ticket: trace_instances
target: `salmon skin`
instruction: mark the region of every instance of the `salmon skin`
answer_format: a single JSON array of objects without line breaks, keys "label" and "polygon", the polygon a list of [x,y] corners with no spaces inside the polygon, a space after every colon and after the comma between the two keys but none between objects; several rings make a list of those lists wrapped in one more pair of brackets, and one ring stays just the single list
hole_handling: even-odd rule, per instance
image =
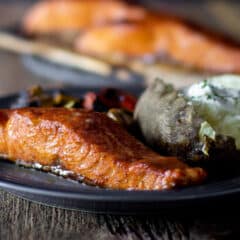
[{"label": "salmon skin", "polygon": [[200,168],[191,168],[175,157],[166,157],[155,153],[132,136],[119,124],[110,119],[103,113],[88,111],[80,109],[50,108],[24,108],[15,110],[0,110],[0,154],[6,156],[10,160],[16,162],[20,160],[30,165],[37,164],[44,166],[56,168],[71,172],[74,177],[83,177],[88,181],[99,186],[115,189],[156,190],[169,189],[174,187],[191,185],[201,183],[206,177],[206,172]]}]

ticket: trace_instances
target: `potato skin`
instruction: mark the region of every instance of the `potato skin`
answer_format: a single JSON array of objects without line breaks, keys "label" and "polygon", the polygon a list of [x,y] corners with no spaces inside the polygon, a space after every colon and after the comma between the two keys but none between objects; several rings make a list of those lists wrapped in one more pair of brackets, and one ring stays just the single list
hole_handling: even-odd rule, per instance
[{"label": "potato skin", "polygon": [[146,142],[157,151],[169,155],[179,156],[186,161],[194,163],[198,163],[201,161],[211,160],[223,158],[235,155],[237,151],[234,140],[229,137],[218,135],[217,136],[215,141],[206,138],[209,150],[208,156],[201,151],[204,143],[199,140],[199,132],[201,124],[205,120],[199,116],[196,110],[189,100],[188,100],[178,91],[169,85],[164,84],[162,80],[157,79],[152,85],[148,87],[139,99],[134,114],[134,118],[140,128]]}]

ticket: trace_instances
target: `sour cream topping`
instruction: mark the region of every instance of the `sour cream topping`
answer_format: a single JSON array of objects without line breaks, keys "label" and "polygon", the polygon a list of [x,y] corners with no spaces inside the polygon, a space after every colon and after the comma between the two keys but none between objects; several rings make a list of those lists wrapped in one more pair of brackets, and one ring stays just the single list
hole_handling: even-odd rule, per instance
[{"label": "sour cream topping", "polygon": [[196,110],[205,121],[207,121],[216,132],[216,133],[221,134],[226,136],[230,136],[234,138],[237,148],[240,149],[240,75],[222,75],[218,76],[212,77],[206,80],[191,86],[185,92],[186,96],[194,106]]}]

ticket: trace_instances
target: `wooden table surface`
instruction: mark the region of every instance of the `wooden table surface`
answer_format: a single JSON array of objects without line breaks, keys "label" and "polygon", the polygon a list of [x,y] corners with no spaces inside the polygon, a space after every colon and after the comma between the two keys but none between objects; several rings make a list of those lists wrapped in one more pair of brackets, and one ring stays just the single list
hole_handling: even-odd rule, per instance
[{"label": "wooden table surface", "polygon": [[[152,216],[121,216],[99,215],[61,209],[42,205],[24,200],[2,190],[0,190],[0,239],[8,239],[12,240],[27,239],[100,239],[105,239],[109,240],[116,239],[197,239],[239,239],[240,234],[239,207],[233,206],[234,211],[228,212],[228,216],[220,212],[212,214],[208,209],[203,209],[202,216],[198,216],[193,212],[180,215],[174,215],[168,216],[164,215]],[[45,86],[54,86],[59,84],[53,83],[32,74],[25,70],[22,65],[20,58],[8,53],[0,52],[0,96],[21,90],[33,84],[40,83]],[[12,5],[8,4],[0,5],[0,12],[1,16],[0,21],[2,25],[8,24],[19,18],[27,5],[23,4],[18,4]]]},{"label": "wooden table surface", "polygon": [[235,213],[221,214],[221,212],[210,215],[208,210],[203,210],[203,216],[194,216],[194,214],[174,215],[168,216],[164,215],[154,216],[127,216],[99,215],[55,208],[34,203],[19,198],[13,195],[0,190],[0,239],[8,239],[12,240],[27,239],[44,239],[48,240],[57,239],[85,239],[83,240],[95,239],[99,240],[104,239],[110,240],[117,239],[127,239],[131,240],[144,239],[161,239],[165,240],[186,239],[239,239],[240,230],[239,227],[239,211],[235,208]]}]

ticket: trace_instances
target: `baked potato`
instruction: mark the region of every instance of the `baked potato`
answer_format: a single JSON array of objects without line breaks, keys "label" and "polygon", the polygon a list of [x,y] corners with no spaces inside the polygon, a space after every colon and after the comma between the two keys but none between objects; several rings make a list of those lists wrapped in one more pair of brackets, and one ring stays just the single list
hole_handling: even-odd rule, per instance
[{"label": "baked potato", "polygon": [[134,119],[138,124],[140,129],[147,144],[148,144],[156,150],[169,155],[175,155],[181,157],[189,162],[196,163],[212,160],[237,159],[240,155],[240,103],[239,98],[240,90],[240,77],[225,75],[226,76],[212,78],[194,85],[182,91],[174,89],[173,86],[169,85],[158,79],[149,87],[146,90],[139,99],[134,114]]}]

